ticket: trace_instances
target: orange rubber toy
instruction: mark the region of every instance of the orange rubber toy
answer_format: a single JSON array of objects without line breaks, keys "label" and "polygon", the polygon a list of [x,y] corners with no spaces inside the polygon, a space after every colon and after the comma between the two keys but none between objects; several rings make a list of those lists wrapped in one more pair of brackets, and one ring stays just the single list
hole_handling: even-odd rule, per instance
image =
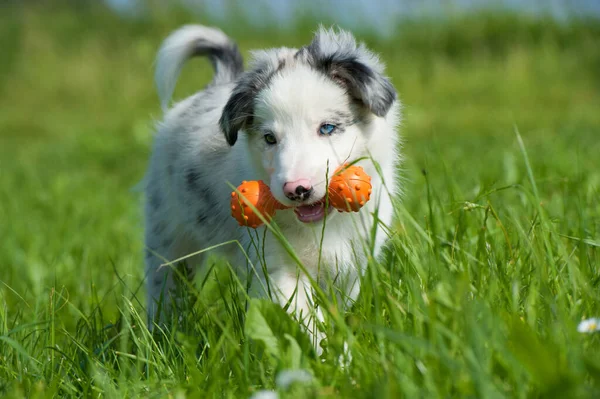
[{"label": "orange rubber toy", "polygon": [[[276,211],[289,208],[276,200],[266,184],[262,180],[258,181],[244,181],[231,195],[231,207],[232,215],[241,226],[247,226],[253,228],[260,226],[263,222],[251,207],[250,204],[268,221],[274,216]],[[362,167],[354,165],[349,166],[343,165],[334,175],[330,181],[328,192],[329,204],[340,212],[356,212],[369,201],[372,190],[371,177],[365,173]]]}]

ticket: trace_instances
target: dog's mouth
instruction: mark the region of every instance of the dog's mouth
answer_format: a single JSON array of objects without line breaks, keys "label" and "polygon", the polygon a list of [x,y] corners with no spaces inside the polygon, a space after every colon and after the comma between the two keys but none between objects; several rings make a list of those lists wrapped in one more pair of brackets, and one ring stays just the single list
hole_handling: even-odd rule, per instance
[{"label": "dog's mouth", "polygon": [[295,212],[298,219],[299,220],[304,223],[310,223],[317,222],[323,219],[326,215],[330,214],[333,208],[330,204],[326,209],[325,200],[325,196],[324,198],[314,203],[307,205],[298,206],[294,208],[294,212]]}]

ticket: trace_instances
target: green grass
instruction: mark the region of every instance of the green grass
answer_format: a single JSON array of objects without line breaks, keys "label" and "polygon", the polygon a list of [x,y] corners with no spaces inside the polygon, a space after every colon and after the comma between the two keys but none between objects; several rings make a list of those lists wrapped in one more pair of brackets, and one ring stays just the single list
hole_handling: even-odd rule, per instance
[{"label": "green grass", "polygon": [[[282,397],[595,397],[600,396],[600,336],[575,331],[580,319],[600,315],[600,159],[600,23],[581,21],[569,25],[508,15],[455,16],[443,24],[427,21],[407,24],[387,41],[364,37],[381,55],[406,107],[402,131],[405,142],[404,197],[397,205],[398,218],[384,260],[370,264],[358,302],[346,315],[332,311],[324,327],[330,338],[323,363],[315,357],[306,336],[279,307],[253,300],[246,317],[244,296],[226,267],[220,268],[193,297],[195,304],[184,320],[185,328],[152,339],[145,328],[140,195],[131,190],[144,173],[152,138],[152,124],[160,115],[152,80],[152,64],[157,47],[168,32],[194,17],[176,12],[156,13],[141,21],[124,21],[102,10],[0,6],[0,365],[0,395],[8,397],[248,397],[259,389],[275,389],[276,376],[283,370],[302,368],[315,378],[281,392]],[[229,31],[245,53],[252,48],[280,45],[299,45],[308,41],[315,24],[308,20],[287,31],[251,30],[242,22]],[[176,94],[179,98],[201,88],[212,74],[206,61],[196,60],[185,69]],[[344,339],[349,342],[354,361],[344,369],[337,363]]]}]

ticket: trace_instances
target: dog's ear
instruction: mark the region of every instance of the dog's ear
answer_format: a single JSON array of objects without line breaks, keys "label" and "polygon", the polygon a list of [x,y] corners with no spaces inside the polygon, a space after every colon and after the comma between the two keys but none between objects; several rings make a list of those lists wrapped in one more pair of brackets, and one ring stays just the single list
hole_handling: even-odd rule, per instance
[{"label": "dog's ear", "polygon": [[254,115],[254,105],[255,99],[258,94],[268,83],[275,70],[274,61],[268,58],[268,54],[264,58],[255,62],[254,68],[246,72],[241,76],[223,110],[219,123],[222,130],[229,145],[233,146],[237,140],[239,130],[246,129],[252,124]]},{"label": "dog's ear", "polygon": [[252,123],[252,119],[255,94],[251,82],[246,82],[242,80],[238,84],[234,89],[224,108],[221,116],[219,122],[222,131],[229,145],[233,146],[237,140],[239,131]]},{"label": "dog's ear", "polygon": [[396,91],[388,78],[383,75],[384,69],[377,56],[366,48],[363,44],[358,45],[350,32],[329,30],[320,28],[311,44],[299,51],[298,56],[304,56],[311,65],[324,73],[347,90],[350,96],[359,101],[374,114],[381,117],[386,115],[396,98]]}]

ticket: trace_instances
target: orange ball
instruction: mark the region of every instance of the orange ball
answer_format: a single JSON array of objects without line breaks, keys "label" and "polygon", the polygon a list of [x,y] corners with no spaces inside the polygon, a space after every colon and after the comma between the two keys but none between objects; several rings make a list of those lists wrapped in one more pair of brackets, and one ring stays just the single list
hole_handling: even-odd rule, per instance
[{"label": "orange ball", "polygon": [[[255,210],[267,220],[272,218],[277,210],[289,208],[277,201],[266,184],[261,180],[259,181],[244,181],[231,195],[231,213],[241,226],[256,228],[264,223]],[[365,173],[362,167],[354,165],[349,166],[343,165],[334,175],[330,181],[328,193],[329,197],[329,204],[341,212],[358,212],[369,200],[372,192],[371,177]]]},{"label": "orange ball", "polygon": [[231,209],[232,215],[238,222],[242,226],[247,226],[253,228],[260,226],[263,222],[255,211],[248,205],[251,204],[265,219],[270,220],[275,213],[276,209],[280,209],[281,204],[274,198],[268,186],[261,180],[259,181],[243,181],[236,191],[231,193]]},{"label": "orange ball", "polygon": [[362,167],[354,165],[349,166],[344,166],[337,171],[330,181],[329,188],[329,203],[340,212],[356,212],[369,201],[372,192],[371,177],[365,173]]}]

